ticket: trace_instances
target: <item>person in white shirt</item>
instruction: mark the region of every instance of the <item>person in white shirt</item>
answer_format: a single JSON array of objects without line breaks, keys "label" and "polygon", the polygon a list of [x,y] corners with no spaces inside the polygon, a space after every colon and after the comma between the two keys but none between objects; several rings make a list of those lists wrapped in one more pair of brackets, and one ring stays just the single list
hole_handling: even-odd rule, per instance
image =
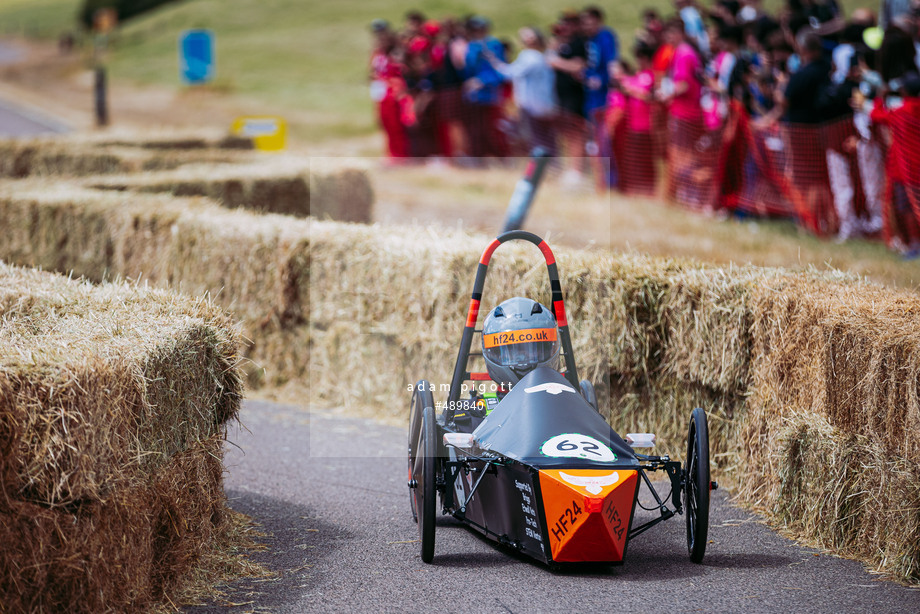
[{"label": "person in white shirt", "polygon": [[542,146],[552,155],[555,151],[555,138],[553,126],[557,107],[555,84],[555,74],[545,54],[545,42],[541,33],[536,28],[524,27],[517,32],[523,47],[513,63],[504,63],[493,55],[489,56],[489,60],[498,72],[512,81],[514,99],[519,111],[522,134],[530,147]]}]

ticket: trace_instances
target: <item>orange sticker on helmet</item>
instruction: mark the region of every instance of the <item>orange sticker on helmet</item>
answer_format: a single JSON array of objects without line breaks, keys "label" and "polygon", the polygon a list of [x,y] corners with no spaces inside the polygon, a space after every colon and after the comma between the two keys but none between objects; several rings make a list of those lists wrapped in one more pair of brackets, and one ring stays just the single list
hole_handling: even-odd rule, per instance
[{"label": "orange sticker on helmet", "polygon": [[488,349],[493,347],[520,343],[543,342],[554,342],[557,338],[557,330],[554,328],[538,328],[536,329],[527,329],[487,334],[483,336],[484,347]]}]

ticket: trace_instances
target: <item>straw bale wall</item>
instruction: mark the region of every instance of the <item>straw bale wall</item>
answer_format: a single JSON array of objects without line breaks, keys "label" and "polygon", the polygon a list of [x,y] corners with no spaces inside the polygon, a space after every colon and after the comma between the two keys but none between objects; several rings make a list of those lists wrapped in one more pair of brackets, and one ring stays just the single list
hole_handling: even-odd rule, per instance
[{"label": "straw bale wall", "polygon": [[0,140],[0,178],[20,178],[32,176],[75,175],[88,175],[128,171],[129,167],[123,159],[109,152],[85,145],[71,144],[63,145],[49,142],[35,141]]},{"label": "straw bale wall", "polygon": [[163,195],[143,195],[124,192],[100,192],[63,184],[50,188],[8,184],[0,187],[0,226],[8,229],[0,243],[0,259],[23,265],[70,273],[96,281],[120,277],[173,287],[196,297],[208,293],[244,325],[248,357],[267,368],[267,375],[247,362],[255,382],[266,380],[274,384],[305,373],[304,361],[298,359],[304,348],[289,348],[286,336],[291,329],[308,322],[308,221],[273,215],[256,215],[243,210],[229,210],[203,199],[179,199]]},{"label": "straw bale wall", "polygon": [[[80,138],[36,139],[21,140],[0,140],[0,178],[51,177],[71,176],[78,177],[156,170],[173,169],[192,163],[227,163],[247,160],[246,152],[239,148],[215,148],[214,143],[192,139],[192,143],[179,140],[130,143],[97,141]],[[190,147],[191,143],[202,147]]]},{"label": "straw bale wall", "polygon": [[0,140],[0,179],[83,177],[85,185],[96,189],[170,194],[180,197],[202,196],[210,198],[229,208],[247,208],[258,212],[366,223],[372,221],[374,196],[370,181],[364,171],[344,166],[332,159],[283,156],[270,159],[251,151],[251,140],[234,137],[214,138],[165,134],[136,140],[102,140],[82,137],[62,140]]},{"label": "straw bale wall", "polygon": [[222,444],[225,423],[237,415],[243,389],[237,368],[237,332],[217,307],[162,290],[107,284],[101,286],[0,263],[0,544],[0,602],[4,611],[137,611],[166,600],[184,585],[186,575],[226,537],[231,521],[222,488]]},{"label": "straw bale wall", "polygon": [[[905,581],[920,582],[917,526],[920,515],[920,490],[910,476],[920,457],[920,373],[920,299],[913,293],[883,288],[834,272],[794,272],[753,267],[727,268],[609,253],[557,250],[580,375],[598,384],[604,413],[618,430],[657,431],[661,450],[682,457],[689,410],[702,405],[710,415],[712,457],[720,480],[799,538],[860,559]],[[252,381],[278,384],[294,381],[309,387],[309,402],[348,408],[371,407],[377,415],[406,416],[410,385],[422,377],[438,385],[449,382],[478,257],[489,238],[422,228],[381,228],[230,211],[199,201],[76,190],[30,194],[0,191],[0,222],[12,230],[0,245],[0,257],[101,278],[108,274],[144,278],[196,293],[207,291],[242,320],[250,345],[246,355],[266,370],[251,369]],[[530,245],[505,245],[496,253],[486,284],[485,305],[522,293],[547,302],[549,291],[540,253]],[[105,258],[86,257],[87,246],[108,246]],[[847,475],[834,459],[846,459]]]},{"label": "straw bale wall", "polygon": [[207,197],[229,208],[243,208],[262,213],[274,213],[300,217],[310,216],[348,222],[370,223],[372,216],[374,196],[367,174],[357,169],[318,170],[313,172],[303,161],[291,164],[213,165],[191,165],[175,171],[137,174],[95,179],[88,184],[94,189],[169,194],[179,197]]}]

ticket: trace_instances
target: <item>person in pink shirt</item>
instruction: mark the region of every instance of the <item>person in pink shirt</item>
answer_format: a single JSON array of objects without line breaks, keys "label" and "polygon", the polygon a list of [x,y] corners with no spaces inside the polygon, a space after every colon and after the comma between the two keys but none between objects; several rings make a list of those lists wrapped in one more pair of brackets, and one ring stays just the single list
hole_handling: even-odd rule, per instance
[{"label": "person in pink shirt", "polygon": [[702,108],[700,103],[701,91],[702,62],[696,50],[686,39],[683,22],[677,18],[668,22],[665,32],[666,41],[675,48],[670,68],[666,74],[659,98],[668,106],[669,115],[673,118],[690,122],[702,122]]},{"label": "person in pink shirt", "polygon": [[707,208],[706,196],[701,193],[703,174],[696,158],[696,152],[704,133],[703,115],[701,103],[702,79],[702,62],[695,48],[687,41],[682,20],[675,18],[668,22],[665,31],[665,41],[676,49],[671,64],[658,90],[658,99],[668,107],[668,182],[666,195],[669,200],[677,200],[686,205],[697,208]]},{"label": "person in pink shirt", "polygon": [[624,154],[617,157],[620,164],[620,190],[629,193],[651,195],[655,193],[656,183],[652,128],[652,104],[654,97],[655,76],[652,67],[654,51],[650,46],[639,43],[633,51],[637,62],[637,72],[633,75],[625,76],[620,79],[621,90],[626,97],[626,113],[625,138],[621,140]]},{"label": "person in pink shirt", "polygon": [[652,68],[653,49],[640,44],[634,51],[638,69],[635,75],[623,78],[623,89],[627,97],[627,109],[628,127],[632,132],[641,133],[650,133],[652,126],[652,101],[654,97],[654,90],[655,78]]}]

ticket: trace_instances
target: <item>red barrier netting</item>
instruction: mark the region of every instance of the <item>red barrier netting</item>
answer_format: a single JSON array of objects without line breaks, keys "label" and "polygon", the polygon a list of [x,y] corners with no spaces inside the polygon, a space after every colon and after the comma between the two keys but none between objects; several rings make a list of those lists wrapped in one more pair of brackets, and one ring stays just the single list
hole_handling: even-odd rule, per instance
[{"label": "red barrier netting", "polygon": [[787,155],[787,147],[780,125],[755,129],[748,120],[742,131],[742,138],[745,146],[741,161],[741,187],[736,206],[739,211],[752,216],[762,217],[795,218],[795,210],[789,197],[790,189],[789,180],[786,173]]},{"label": "red barrier netting", "polygon": [[706,111],[699,121],[678,120],[659,104],[612,93],[607,107],[585,114],[581,101],[562,101],[555,110],[533,113],[515,107],[508,84],[495,87],[492,96],[476,96],[459,86],[409,92],[392,90],[378,104],[379,119],[387,136],[389,153],[395,158],[437,156],[477,162],[483,158],[527,155],[535,145],[545,148],[573,171],[592,174],[598,189],[613,188],[630,195],[663,195],[668,201],[699,211],[722,211],[746,216],[789,218],[818,236],[883,236],[889,246],[902,251],[920,249],[920,103],[914,98],[890,110],[879,104],[870,116],[860,113],[813,125],[780,123],[767,126],[750,118],[740,102],[720,100],[716,112]]},{"label": "red barrier netting", "polygon": [[669,117],[667,125],[667,149],[666,154],[667,168],[665,180],[665,199],[695,210],[714,210],[719,207],[723,168],[721,162],[722,141],[724,132],[723,128],[707,130],[702,120],[692,121]]},{"label": "red barrier netting", "polygon": [[871,115],[872,121],[888,131],[885,140],[889,143],[886,167],[888,175],[888,184],[883,212],[883,234],[886,242],[890,247],[903,251],[916,252],[920,247],[920,99],[905,99],[903,105],[892,110],[877,104]]},{"label": "red barrier netting", "polygon": [[603,128],[599,139],[604,144],[599,153],[608,156],[612,159],[610,185],[624,193],[650,196],[656,194],[658,181],[656,168],[658,158],[656,154],[653,109],[649,103],[626,97],[619,97],[609,108],[598,110],[596,124]]}]

